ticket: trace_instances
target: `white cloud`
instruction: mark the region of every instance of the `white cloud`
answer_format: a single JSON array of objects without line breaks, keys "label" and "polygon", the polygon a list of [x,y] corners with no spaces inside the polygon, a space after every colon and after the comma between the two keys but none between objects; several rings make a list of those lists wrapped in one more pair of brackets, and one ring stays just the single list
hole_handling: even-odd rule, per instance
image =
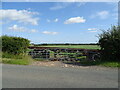
[{"label": "white cloud", "polygon": [[99,15],[101,19],[106,19],[108,17],[109,13],[108,11],[100,11],[102,12],[98,12],[98,17]]},{"label": "white cloud", "polygon": [[98,12],[90,16],[92,18],[100,17],[98,18],[103,19],[104,19],[108,18],[109,14],[109,11],[101,11],[99,12]]},{"label": "white cloud", "polygon": [[28,23],[34,25],[38,25],[38,21],[39,19],[38,18],[34,18],[33,16],[39,14],[38,12],[33,12],[26,10],[20,10],[12,9],[9,9],[5,10],[0,10],[1,15],[0,13],[0,19],[13,21],[17,21],[23,23]]},{"label": "white cloud", "polygon": [[47,21],[48,23],[53,22],[58,22],[60,20],[57,18],[53,20],[47,19]]},{"label": "white cloud", "polygon": [[86,2],[80,2],[78,3],[77,1],[77,7],[79,7],[86,4]]},{"label": "white cloud", "polygon": [[28,29],[24,27],[19,26],[15,24],[15,25],[8,27],[8,30],[20,32],[29,32],[34,33],[39,31],[35,29]]},{"label": "white cloud", "polygon": [[96,28],[88,28],[89,32],[97,32],[99,30]]},{"label": "white cloud", "polygon": [[29,31],[33,33],[38,32],[36,29],[33,29]]},{"label": "white cloud", "polygon": [[27,10],[33,10],[31,8],[27,8]]},{"label": "white cloud", "polygon": [[57,17],[54,21],[54,22],[58,22],[58,21]]},{"label": "white cloud", "polygon": [[57,5],[52,7],[51,6],[50,10],[57,10],[59,9],[66,8],[60,5]]},{"label": "white cloud", "polygon": [[93,31],[88,31],[91,32],[97,32],[97,30]]},{"label": "white cloud", "polygon": [[64,22],[64,24],[68,24],[77,23],[84,23],[86,20],[82,17],[72,17],[74,18],[70,18]]},{"label": "white cloud", "polygon": [[51,7],[48,9],[53,10],[57,10],[65,8],[73,4],[76,4],[77,7],[79,7],[86,4],[84,3],[86,2],[76,2],[78,3],[72,2],[58,2],[60,3],[56,3]]},{"label": "white cloud", "polygon": [[97,28],[88,28],[88,30],[97,30]]},{"label": "white cloud", "polygon": [[47,19],[47,22],[51,22],[51,20]]},{"label": "white cloud", "polygon": [[50,10],[57,10],[65,8],[71,4],[72,3],[68,3],[62,2],[64,3],[54,3],[56,4],[52,7],[50,7]]},{"label": "white cloud", "polygon": [[19,27],[18,25],[14,25],[10,27],[7,29],[20,32],[25,32],[26,30],[27,29],[23,27]]},{"label": "white cloud", "polygon": [[44,31],[41,33],[45,34],[54,35],[58,34],[58,32],[54,32]]}]

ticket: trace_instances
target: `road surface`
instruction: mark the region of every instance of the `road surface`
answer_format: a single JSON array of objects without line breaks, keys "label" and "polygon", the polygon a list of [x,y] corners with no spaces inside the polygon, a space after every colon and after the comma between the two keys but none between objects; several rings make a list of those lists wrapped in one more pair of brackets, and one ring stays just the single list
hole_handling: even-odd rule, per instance
[{"label": "road surface", "polygon": [[7,65],[3,64],[2,67],[2,87],[5,88],[118,88],[118,71],[117,69],[113,69],[109,68],[107,69],[85,68],[87,67],[80,68],[76,68],[68,67],[70,68],[60,67],[54,67],[38,66],[34,66],[28,65],[30,66],[18,65]]}]

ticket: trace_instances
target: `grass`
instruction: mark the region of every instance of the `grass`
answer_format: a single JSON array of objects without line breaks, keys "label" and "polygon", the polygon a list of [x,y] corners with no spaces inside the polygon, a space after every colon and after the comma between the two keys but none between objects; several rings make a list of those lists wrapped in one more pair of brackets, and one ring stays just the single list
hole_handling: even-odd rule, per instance
[{"label": "grass", "polygon": [[32,63],[33,60],[30,56],[26,55],[22,56],[24,55],[15,55],[6,53],[2,53],[2,63],[7,64],[11,64],[24,65],[30,65],[28,64]]},{"label": "grass", "polygon": [[24,65],[29,65],[29,60],[17,59],[10,59],[4,58],[2,62],[5,64],[11,64]]},{"label": "grass", "polygon": [[34,58],[35,61],[45,61],[46,62],[51,60],[40,58]]},{"label": "grass", "polygon": [[103,62],[100,64],[101,66],[112,67],[120,67],[120,63],[119,62],[115,62],[114,60],[114,62],[112,61],[110,62]]},{"label": "grass", "polygon": [[[6,53],[2,53],[2,54],[1,56],[1,52],[0,55],[1,57],[2,55],[2,59],[0,56],[0,64],[2,61],[2,63],[7,64],[11,64],[24,65],[28,65],[32,63],[34,61],[48,61],[50,60],[40,59],[42,58],[37,58],[33,60],[30,56],[26,55],[22,56],[24,55],[15,55]],[[80,56],[82,57],[77,57],[77,58],[82,60],[78,62],[81,64],[87,66],[91,66],[95,65],[98,66],[113,67],[120,67],[120,62],[114,61],[90,61],[86,60],[86,57],[84,56]]]},{"label": "grass", "polygon": [[81,61],[80,63],[86,66],[90,66],[95,65],[99,66],[112,67],[120,67],[120,62],[114,61],[91,61],[83,60],[85,61]]},{"label": "grass", "polygon": [[74,48],[87,49],[99,49],[101,48],[97,45],[45,45],[47,46],[44,45],[42,46],[38,46],[41,47],[54,47],[67,48]]}]

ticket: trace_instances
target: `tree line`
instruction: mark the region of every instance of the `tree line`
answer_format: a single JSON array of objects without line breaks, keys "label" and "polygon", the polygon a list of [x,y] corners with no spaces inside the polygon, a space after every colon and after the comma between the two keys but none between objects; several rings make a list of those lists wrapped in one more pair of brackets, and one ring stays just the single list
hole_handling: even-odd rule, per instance
[{"label": "tree line", "polygon": [[52,46],[57,45],[100,45],[97,43],[92,43],[88,44],[84,43],[83,44],[79,43],[81,44],[68,43],[56,44],[58,43],[54,44],[42,43],[44,44],[32,44],[35,46],[49,46],[50,44],[50,46],[54,45]]}]

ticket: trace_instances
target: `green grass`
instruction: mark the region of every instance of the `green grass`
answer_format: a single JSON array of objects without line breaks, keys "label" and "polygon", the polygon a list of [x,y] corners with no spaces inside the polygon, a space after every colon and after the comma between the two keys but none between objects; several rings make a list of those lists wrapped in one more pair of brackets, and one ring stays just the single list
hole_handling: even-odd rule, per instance
[{"label": "green grass", "polygon": [[15,55],[6,53],[2,53],[2,63],[7,64],[11,64],[24,65],[28,65],[33,62],[33,60],[30,56],[26,55]]},{"label": "green grass", "polygon": [[35,61],[46,61],[44,62],[50,61],[50,60],[42,58],[34,58]]},{"label": "green grass", "polygon": [[29,60],[17,59],[9,59],[3,58],[2,61],[2,63],[7,64],[11,64],[24,65],[29,65],[30,64]]},{"label": "green grass", "polygon": [[99,49],[101,48],[97,45],[45,45],[47,46],[44,45],[42,46],[38,46],[41,47],[54,47],[67,48],[74,48],[87,49]]},{"label": "green grass", "polygon": [[114,61],[110,62],[103,62],[100,64],[101,66],[112,67],[120,67],[120,63],[118,62],[114,62],[116,61],[112,62]]},{"label": "green grass", "polygon": [[6,53],[2,53],[2,58],[8,58],[19,59],[23,59],[23,55],[17,55]]},{"label": "green grass", "polygon": [[91,61],[83,60],[85,61],[81,61],[80,63],[86,66],[90,66],[95,65],[99,66],[112,67],[120,67],[120,63],[116,61]]}]

